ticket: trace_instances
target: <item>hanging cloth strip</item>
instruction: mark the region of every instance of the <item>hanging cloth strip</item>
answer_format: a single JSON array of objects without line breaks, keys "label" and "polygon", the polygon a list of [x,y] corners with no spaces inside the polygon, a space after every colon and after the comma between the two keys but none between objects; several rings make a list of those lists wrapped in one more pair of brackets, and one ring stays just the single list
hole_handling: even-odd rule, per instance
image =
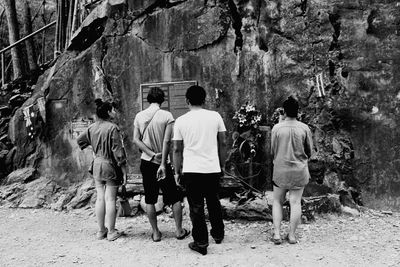
[{"label": "hanging cloth strip", "polygon": [[325,96],[325,91],[323,79],[323,74],[322,72],[320,73],[315,76],[316,78],[316,86],[318,94],[318,97],[322,97]]}]

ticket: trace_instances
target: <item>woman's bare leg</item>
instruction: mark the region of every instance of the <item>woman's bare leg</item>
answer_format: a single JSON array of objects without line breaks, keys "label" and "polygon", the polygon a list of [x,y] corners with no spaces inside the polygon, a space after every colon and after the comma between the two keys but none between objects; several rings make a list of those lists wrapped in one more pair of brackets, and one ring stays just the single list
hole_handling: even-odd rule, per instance
[{"label": "woman's bare leg", "polygon": [[290,204],[290,218],[289,239],[294,241],[296,240],[295,233],[298,226],[301,220],[301,212],[302,214],[301,207],[301,199],[304,189],[305,188],[301,188],[301,189],[294,190],[290,190],[289,194]]},{"label": "woman's bare leg", "polygon": [[106,212],[106,221],[108,228],[109,232],[111,232],[111,233],[115,231],[116,211],[116,196],[118,188],[118,186],[111,186],[107,185],[105,191]]},{"label": "woman's bare leg", "polygon": [[101,232],[105,232],[105,211],[106,213],[105,206],[105,187],[106,186],[101,183],[96,181],[96,191],[97,195],[95,207],[95,211],[98,225],[99,227],[99,231]]},{"label": "woman's bare leg", "polygon": [[279,237],[280,239],[280,228],[283,215],[283,205],[285,198],[287,190],[274,186],[273,189],[273,204],[272,213],[273,217],[274,233],[274,238],[278,239]]}]

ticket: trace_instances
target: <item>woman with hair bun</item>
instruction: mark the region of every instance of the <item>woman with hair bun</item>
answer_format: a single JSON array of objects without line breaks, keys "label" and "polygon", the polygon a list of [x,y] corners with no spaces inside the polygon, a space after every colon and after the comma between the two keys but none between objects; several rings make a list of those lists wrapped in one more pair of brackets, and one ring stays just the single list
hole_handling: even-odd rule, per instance
[{"label": "woman with hair bun", "polygon": [[[115,229],[116,213],[116,196],[118,188],[121,183],[126,184],[126,158],[125,151],[123,147],[121,137],[118,126],[109,120],[115,116],[115,112],[111,103],[102,101],[101,99],[95,99],[97,120],[96,122],[89,126],[87,130],[79,136],[77,141],[79,146],[82,150],[88,146],[92,146],[94,154],[94,158],[92,168],[92,174],[95,181],[97,196],[95,209],[99,230],[96,238],[101,239],[107,238],[107,240],[112,241],[120,237],[123,233]],[[119,169],[122,170],[122,180],[117,174]]]},{"label": "woman with hair bun", "polygon": [[310,176],[308,168],[308,161],[312,154],[313,148],[311,131],[307,125],[297,120],[299,105],[297,101],[294,97],[290,96],[283,104],[284,113],[280,122],[273,127],[271,135],[271,152],[273,159],[273,207],[272,211],[274,228],[274,234],[271,240],[277,245],[282,243],[280,232],[280,227],[282,219],[282,206],[287,192],[289,191],[290,213],[290,225],[287,239],[290,244],[296,244],[297,240],[295,234],[296,229],[301,220],[301,199],[304,188],[308,183]]}]

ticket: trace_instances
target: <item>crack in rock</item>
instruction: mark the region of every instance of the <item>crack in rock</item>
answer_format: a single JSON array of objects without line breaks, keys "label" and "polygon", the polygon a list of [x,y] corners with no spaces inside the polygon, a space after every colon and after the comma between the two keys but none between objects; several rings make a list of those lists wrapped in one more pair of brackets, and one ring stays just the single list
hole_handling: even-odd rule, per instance
[{"label": "crack in rock", "polygon": [[241,31],[242,27],[242,19],[239,12],[237,7],[233,0],[228,0],[228,4],[230,11],[232,22],[232,26],[234,29],[236,37],[235,42],[234,52],[237,53],[242,50],[243,44],[243,36]]}]

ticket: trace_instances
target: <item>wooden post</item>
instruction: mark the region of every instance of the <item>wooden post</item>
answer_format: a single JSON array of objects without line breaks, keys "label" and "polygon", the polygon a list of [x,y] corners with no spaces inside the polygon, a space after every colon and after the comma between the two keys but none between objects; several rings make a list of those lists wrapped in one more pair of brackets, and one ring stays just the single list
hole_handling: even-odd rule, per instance
[{"label": "wooden post", "polygon": [[59,49],[58,45],[59,31],[59,26],[60,22],[59,17],[59,0],[57,0],[56,5],[57,5],[56,8],[56,28],[55,32],[54,47],[54,53],[53,58],[55,59],[58,53]]},{"label": "wooden post", "polygon": [[4,53],[5,52],[1,53],[1,72],[2,82],[2,86],[6,85],[5,84],[5,66],[4,57]]},{"label": "wooden post", "polygon": [[57,0],[57,27],[56,32],[57,30],[56,37],[56,52],[62,52],[62,39],[63,33],[62,29],[63,21],[63,0]]},{"label": "wooden post", "polygon": [[71,35],[71,37],[76,28],[78,8],[78,1],[80,0],[76,0],[74,1],[73,2],[73,16],[72,20]]},{"label": "wooden post", "polygon": [[[34,71],[38,69],[36,51],[35,47],[34,40],[33,38],[28,38],[25,43],[29,68],[29,71]],[[31,12],[28,0],[25,0],[24,3],[24,20],[23,18],[25,34],[28,35],[32,33],[33,32],[31,18]]]},{"label": "wooden post", "polygon": [[68,9],[67,8],[67,2],[64,0],[60,0],[60,15],[61,19],[60,26],[60,51],[62,51],[65,49],[66,35],[66,29],[65,25],[67,24],[66,19],[67,21],[67,15],[66,13]]},{"label": "wooden post", "polygon": [[69,46],[72,35],[72,24],[74,9],[74,0],[70,0],[68,4],[69,4],[68,6],[67,13],[68,11],[66,30],[66,40],[65,47],[67,48]]},{"label": "wooden post", "polygon": [[[45,33],[43,30],[42,37],[42,63],[43,65],[46,61],[45,50],[46,43],[45,45]],[[46,7],[45,5],[45,1],[43,1],[43,8],[42,19],[44,23],[45,26],[47,23],[47,21],[45,15],[46,15],[45,11]]]}]

